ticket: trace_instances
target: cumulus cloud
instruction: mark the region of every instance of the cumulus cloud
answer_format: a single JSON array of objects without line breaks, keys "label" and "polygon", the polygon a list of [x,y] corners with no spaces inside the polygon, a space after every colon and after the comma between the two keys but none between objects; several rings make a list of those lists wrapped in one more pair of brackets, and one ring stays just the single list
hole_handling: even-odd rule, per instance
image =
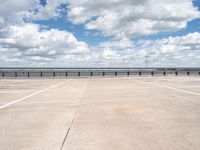
[{"label": "cumulus cloud", "polygon": [[[60,16],[68,16],[67,19],[75,24],[83,24],[86,29],[95,29],[101,31],[105,35],[124,36],[132,36],[147,35],[162,32],[175,31],[186,27],[188,21],[200,17],[200,14],[197,8],[195,8],[191,0],[160,0],[159,2],[155,0],[112,0],[108,1],[104,0],[99,1],[93,0],[88,1],[88,0],[75,1],[73,0],[46,0],[46,5],[41,5],[39,0],[31,0],[33,1],[21,0],[16,1],[14,0],[7,0],[0,3],[0,27],[3,25],[13,24],[17,23],[24,22],[24,20],[46,20]],[[61,6],[67,9],[63,11]]]},{"label": "cumulus cloud", "polygon": [[30,24],[20,25],[15,25],[5,28],[0,31],[0,54],[6,57],[5,61],[10,60],[13,58],[21,60],[26,60],[41,61],[52,61],[57,59],[66,55],[79,54],[85,54],[89,52],[89,49],[87,44],[83,42],[78,41],[72,34],[66,31],[61,31],[57,29],[46,30],[42,30],[39,25],[28,23]]},{"label": "cumulus cloud", "polygon": [[33,24],[29,24],[20,27],[16,26],[9,27],[7,30],[1,31],[0,45],[0,58],[6,66],[17,64],[17,66],[23,66],[24,63],[29,66],[36,66],[40,65],[47,66],[65,66],[72,67],[76,66],[83,67],[95,67],[99,66],[110,67],[130,67],[134,66],[141,67],[145,67],[147,60],[148,62],[148,66],[162,67],[183,66],[190,66],[197,67],[200,62],[200,33],[196,32],[181,36],[172,37],[155,40],[140,40],[134,42],[125,37],[121,39],[114,39],[110,41],[102,42],[94,47],[89,47],[84,43],[79,41],[70,33],[65,31],[61,31],[53,29],[48,31],[44,30],[40,30],[40,26]]},{"label": "cumulus cloud", "polygon": [[[187,34],[182,36],[171,37],[155,40],[141,40],[135,41],[130,39],[139,36],[144,36],[162,32],[173,32],[185,28],[188,22],[196,18],[200,18],[200,13],[190,0],[159,0],[159,2],[155,0],[111,0],[107,1],[103,0],[82,0],[78,1],[72,0],[46,0],[46,5],[41,5],[39,0],[8,0],[0,2],[0,53],[1,65],[8,66],[71,66],[69,67],[78,66],[89,66],[130,67],[135,66],[140,67],[144,67],[147,59],[150,66],[199,66],[200,62],[200,33],[196,32]],[[82,41],[77,40],[72,33],[66,31],[62,31],[58,29],[46,29],[38,25],[30,22],[37,20],[46,20],[54,18],[58,18],[63,15],[69,21],[74,24],[80,24],[85,27],[85,31],[90,30],[98,30],[105,36],[112,36],[111,40],[101,42],[94,46],[91,46]]]},{"label": "cumulus cloud", "polygon": [[46,0],[46,4],[44,5],[40,4],[40,0],[5,0],[0,3],[0,27],[15,24],[21,24],[27,22],[25,21],[40,20],[46,20],[58,17],[62,15],[63,12],[66,15],[66,13],[60,7],[63,5],[67,5],[69,1],[65,0]]},{"label": "cumulus cloud", "polygon": [[192,66],[196,67],[199,66],[200,60],[200,33],[198,32],[193,32],[195,33],[190,33],[186,35],[165,38],[152,41],[140,41],[139,45],[145,45],[143,46],[135,47],[135,49],[140,49],[137,53],[142,53],[144,61],[148,55],[149,66]]},{"label": "cumulus cloud", "polygon": [[122,37],[124,38],[116,39],[100,43],[100,47],[103,48],[107,48],[105,47],[110,48],[115,48],[117,51],[117,49],[121,50],[119,49],[124,49],[131,48],[133,46],[133,42],[128,38],[126,37]]},{"label": "cumulus cloud", "polygon": [[58,8],[62,5],[67,5],[68,1],[67,3],[67,0],[47,0],[46,3],[47,4],[43,6],[41,5],[37,5],[37,10],[38,12],[34,15],[32,15],[33,19],[38,20],[38,19],[41,20],[47,20],[53,18],[58,17],[63,13],[67,14],[65,13],[67,12],[62,12],[62,11],[61,7],[60,9]]},{"label": "cumulus cloud", "polygon": [[186,27],[188,21],[200,17],[200,14],[197,8],[194,7],[191,0],[158,0],[160,1],[152,0],[115,0],[109,1],[103,0],[99,1],[93,0],[87,1],[89,0],[76,1],[70,0],[70,5],[68,13],[68,16],[71,22],[75,24],[85,24],[86,29],[93,29],[100,30],[105,35],[109,35],[122,36],[120,35],[132,36],[147,35],[156,33],[161,32],[175,31]]},{"label": "cumulus cloud", "polygon": [[116,39],[109,41],[99,43],[95,50],[88,54],[88,58],[87,62],[88,66],[92,66],[92,64],[99,65],[99,66],[114,67],[118,66],[119,67],[134,67],[132,66],[139,67],[154,67],[175,67],[179,66],[182,67],[186,66],[191,67],[191,66],[195,67],[199,66],[200,62],[200,33],[195,32],[180,36],[170,37],[161,39],[153,40],[139,40],[134,42],[126,38],[122,39]]},{"label": "cumulus cloud", "polygon": [[3,0],[5,1],[1,1],[0,6],[0,27],[5,26],[12,24],[18,24],[24,22],[24,19],[29,17],[34,11],[39,4],[39,1],[37,0],[16,0]]}]

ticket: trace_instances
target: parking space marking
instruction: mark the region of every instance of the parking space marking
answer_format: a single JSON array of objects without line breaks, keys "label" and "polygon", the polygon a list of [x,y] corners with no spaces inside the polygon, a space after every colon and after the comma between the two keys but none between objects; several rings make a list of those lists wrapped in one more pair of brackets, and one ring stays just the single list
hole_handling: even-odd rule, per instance
[{"label": "parking space marking", "polygon": [[54,88],[55,88],[65,83],[66,81],[59,83],[55,85],[53,85],[51,86],[38,91],[26,96],[15,100],[4,105],[0,106],[0,110],[14,104],[20,102],[33,96],[41,93],[51,89]]},{"label": "parking space marking", "polygon": [[[181,92],[190,94],[200,96],[200,93],[194,92],[189,91],[177,88],[169,86],[161,85],[156,84],[152,82],[148,82],[142,81],[142,82],[153,85],[158,87],[165,88],[178,91]],[[137,80],[140,81],[142,80]]]},{"label": "parking space marking", "polygon": [[[177,91],[186,93],[195,95],[200,96],[200,93],[188,91],[181,89],[169,86],[162,86],[155,84],[154,85],[158,87],[167,88],[172,90],[176,90]],[[153,84],[153,83],[152,82],[152,84]]]}]

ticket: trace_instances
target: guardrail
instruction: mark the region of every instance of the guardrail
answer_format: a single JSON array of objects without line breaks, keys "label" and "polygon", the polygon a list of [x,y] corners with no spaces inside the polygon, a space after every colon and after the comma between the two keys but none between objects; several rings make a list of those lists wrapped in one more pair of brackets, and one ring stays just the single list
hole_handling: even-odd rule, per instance
[{"label": "guardrail", "polygon": [[1,68],[0,71],[0,78],[45,78],[66,77],[107,77],[128,76],[170,76],[168,75],[175,76],[200,76],[200,68]]}]

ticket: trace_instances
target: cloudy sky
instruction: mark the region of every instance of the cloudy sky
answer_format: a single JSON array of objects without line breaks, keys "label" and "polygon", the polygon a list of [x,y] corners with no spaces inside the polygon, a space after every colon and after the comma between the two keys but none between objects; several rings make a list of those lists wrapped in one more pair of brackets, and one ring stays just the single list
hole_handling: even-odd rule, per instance
[{"label": "cloudy sky", "polygon": [[94,67],[164,67],[200,67],[200,0],[0,0],[0,67]]}]

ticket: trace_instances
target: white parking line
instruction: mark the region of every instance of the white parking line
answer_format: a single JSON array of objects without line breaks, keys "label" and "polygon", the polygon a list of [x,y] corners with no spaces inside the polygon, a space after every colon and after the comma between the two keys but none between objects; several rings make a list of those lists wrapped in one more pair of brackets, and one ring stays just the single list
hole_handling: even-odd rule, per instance
[{"label": "white parking line", "polygon": [[200,96],[200,93],[188,91],[181,89],[169,86],[164,86],[156,84],[151,82],[147,82],[139,80],[137,80],[148,84],[150,84],[158,87],[165,88],[178,91],[181,92],[195,95]]},{"label": "white parking line", "polygon": [[181,92],[182,92],[186,93],[200,96],[200,93],[188,91],[181,89],[173,87],[167,86],[162,86],[152,83],[154,85],[158,87],[166,88],[174,90]]},{"label": "white parking line", "polygon": [[0,109],[2,109],[14,104],[22,101],[35,95],[39,94],[48,90],[59,86],[65,83],[65,82],[65,81],[58,84],[51,86],[47,88],[45,88],[41,90],[38,91],[26,96],[15,100],[4,105],[0,106]]}]

